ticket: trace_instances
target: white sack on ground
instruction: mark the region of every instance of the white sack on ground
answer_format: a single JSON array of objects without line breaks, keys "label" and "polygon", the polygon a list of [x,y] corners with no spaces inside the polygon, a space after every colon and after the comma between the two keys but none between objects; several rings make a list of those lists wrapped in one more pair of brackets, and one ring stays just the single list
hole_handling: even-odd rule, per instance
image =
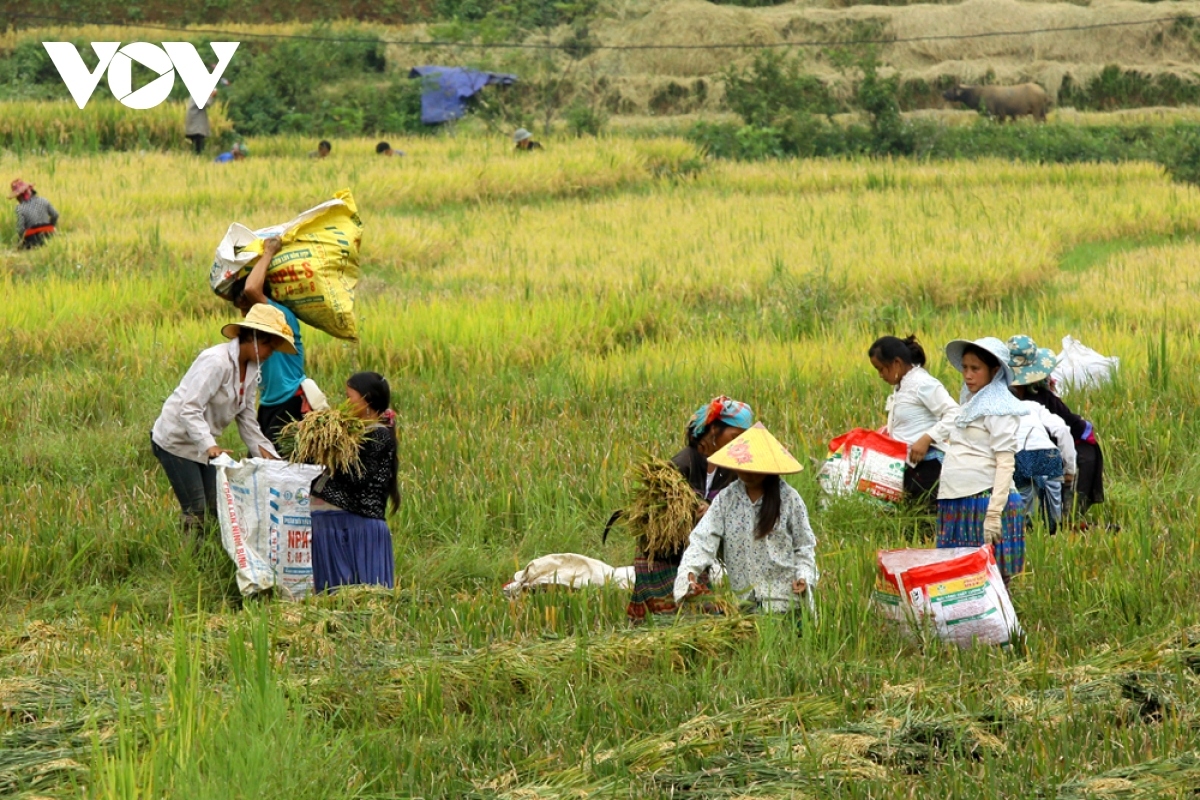
[{"label": "white sack on ground", "polygon": [[1060,395],[1065,395],[1071,390],[1097,388],[1111,381],[1119,366],[1120,358],[1115,356],[1104,356],[1069,335],[1062,339],[1062,351],[1058,356],[1059,362],[1052,374]]},{"label": "white sack on ground", "polygon": [[515,573],[512,580],[503,587],[505,593],[512,598],[523,590],[538,585],[556,584],[575,588],[612,583],[623,589],[631,589],[634,581],[633,567],[615,568],[599,560],[573,553],[561,553],[544,556],[533,560],[522,570]]}]

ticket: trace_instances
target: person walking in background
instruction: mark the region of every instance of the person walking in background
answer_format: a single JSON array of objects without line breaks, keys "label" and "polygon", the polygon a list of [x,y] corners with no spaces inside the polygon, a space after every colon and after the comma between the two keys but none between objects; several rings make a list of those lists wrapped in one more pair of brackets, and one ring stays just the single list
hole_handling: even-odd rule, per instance
[{"label": "person walking in background", "polygon": [[[207,113],[207,105],[201,109],[195,102],[193,98],[189,96],[186,102],[185,135],[192,142],[195,154],[200,155],[204,150],[206,139],[211,136],[211,131]],[[215,88],[209,95],[209,104],[216,96]]]},{"label": "person walking in background", "polygon": [[868,350],[870,362],[882,379],[894,388],[887,401],[887,435],[908,445],[909,451],[903,479],[906,499],[927,507],[929,511],[936,513],[939,481],[944,455],[942,447],[959,412],[959,407],[939,380],[925,370],[926,356],[915,335],[903,339],[893,336],[885,336],[876,340]]},{"label": "person walking in background", "polygon": [[177,387],[165,402],[151,432],[152,451],[163,467],[181,508],[183,529],[193,533],[202,528],[206,516],[216,516],[216,470],[208,462],[227,451],[218,446],[216,439],[231,421],[236,420],[241,437],[253,457],[277,458],[278,454],[271,442],[264,436],[255,416],[255,397],[260,367],[269,362],[275,353],[295,353],[292,334],[282,313],[268,305],[255,305],[242,322],[225,325],[221,332],[230,342],[209,348],[200,353]]},{"label": "person walking in background", "polygon": [[265,240],[262,254],[246,277],[235,281],[229,292],[229,300],[245,314],[259,304],[266,304],[282,314],[292,335],[294,346],[291,352],[282,352],[262,365],[259,407],[257,417],[260,428],[272,443],[276,443],[281,430],[288,422],[300,418],[306,410],[306,398],[301,386],[306,382],[304,346],[302,340],[299,321],[292,310],[272,299],[267,274],[271,261],[283,246],[278,236]]},{"label": "person walking in background", "polygon": [[309,153],[309,157],[312,158],[323,159],[330,155],[331,151],[331,143],[327,140],[321,140],[318,144],[317,150]]},{"label": "person walking in background", "polygon": [[[1072,411],[1053,390],[1048,372],[1038,380],[1016,386],[1016,395],[1023,400],[1029,400],[1042,406],[1066,422],[1074,439],[1077,463],[1077,470],[1074,480],[1063,484],[1063,510],[1068,523],[1086,531],[1087,523],[1082,519],[1092,505],[1104,502],[1103,474],[1104,470],[1104,457],[1092,423]],[[1020,368],[1051,358],[1058,362],[1049,349],[1039,348],[1031,337],[1017,334],[1008,340],[1010,363]]]},{"label": "person walking in background", "polygon": [[50,202],[37,194],[33,184],[18,178],[11,182],[9,198],[17,200],[16,216],[17,220],[18,249],[30,249],[44,245],[55,232],[59,214]]},{"label": "person walking in background", "polygon": [[973,341],[954,340],[945,347],[946,358],[963,376],[959,413],[949,431],[938,495],[938,548],[977,547],[991,543],[996,561],[1006,582],[1024,569],[1024,517],[1022,497],[1015,491],[1013,478],[1020,417],[1029,414],[1009,389],[1013,379],[1005,343],[992,336]]},{"label": "person walking in background", "polygon": [[526,151],[539,150],[543,149],[542,145],[533,139],[533,135],[525,128],[518,128],[513,135],[513,140],[517,151]]},{"label": "person walking in background", "polygon": [[400,504],[397,445],[393,427],[395,418],[390,412],[390,386],[381,374],[361,371],[350,376],[346,383],[346,397],[352,411],[370,425],[359,449],[359,470],[328,474],[317,477],[311,488],[312,536],[311,545],[314,587],[317,592],[325,592],[345,585],[374,584],[391,588],[394,584],[394,558],[391,532],[386,521],[388,503],[394,512]]}]

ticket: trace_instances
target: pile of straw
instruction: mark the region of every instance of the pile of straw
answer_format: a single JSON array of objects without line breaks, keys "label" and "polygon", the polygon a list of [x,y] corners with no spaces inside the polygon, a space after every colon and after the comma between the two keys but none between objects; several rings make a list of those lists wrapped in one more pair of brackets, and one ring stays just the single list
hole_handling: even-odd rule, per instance
[{"label": "pile of straw", "polygon": [[629,483],[633,485],[630,502],[625,509],[622,519],[630,532],[642,539],[646,553],[651,560],[678,552],[686,546],[689,535],[694,525],[700,501],[687,481],[672,463],[658,458],[649,458],[631,468],[627,477]]},{"label": "pile of straw", "polygon": [[302,463],[323,466],[331,472],[358,475],[361,471],[359,448],[367,432],[367,423],[344,407],[333,407],[322,411],[312,411],[301,419],[288,423],[281,431],[278,443],[279,453],[293,463]]}]

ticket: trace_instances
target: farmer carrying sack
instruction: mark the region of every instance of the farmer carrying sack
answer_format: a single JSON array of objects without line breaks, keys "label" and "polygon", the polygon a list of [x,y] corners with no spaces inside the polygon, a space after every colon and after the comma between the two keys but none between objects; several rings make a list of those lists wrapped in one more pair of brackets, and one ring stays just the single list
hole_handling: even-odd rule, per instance
[{"label": "farmer carrying sack", "polygon": [[359,256],[363,226],[350,190],[336,192],[334,198],[308,210],[286,223],[256,230],[233,222],[218,246],[210,274],[210,287],[219,295],[226,298],[235,280],[247,276],[262,253],[264,240],[277,235],[282,241],[282,249],[272,260],[267,275],[272,299],[290,308],[300,320],[337,338],[358,341],[357,324],[354,313],[354,293],[360,275]]},{"label": "farmer carrying sack", "polygon": [[309,488],[313,480],[324,471],[321,467],[269,459],[253,458],[237,462],[224,455],[212,462],[217,469],[218,511],[223,546],[236,565],[238,586],[243,595],[252,595],[277,587],[285,599],[299,600],[311,593],[313,584],[311,554],[311,518],[309,504]]}]

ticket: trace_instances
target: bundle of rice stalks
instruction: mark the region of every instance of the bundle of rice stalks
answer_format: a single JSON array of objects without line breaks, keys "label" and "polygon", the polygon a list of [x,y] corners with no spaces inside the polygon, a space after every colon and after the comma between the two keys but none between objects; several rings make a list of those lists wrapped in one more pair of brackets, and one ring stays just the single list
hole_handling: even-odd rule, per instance
[{"label": "bundle of rice stalks", "polygon": [[312,411],[299,420],[293,421],[284,426],[280,433],[278,445],[279,453],[293,463],[302,463],[322,466],[334,473],[349,473],[356,476],[361,473],[359,450],[367,431],[367,423],[355,415],[344,405],[321,411]]},{"label": "bundle of rice stalks", "polygon": [[1057,796],[1060,800],[1074,800],[1078,798],[1144,798],[1179,797],[1200,793],[1200,752],[1194,751],[1170,758],[1157,759],[1126,767],[1117,768],[1092,777],[1069,782],[1060,786]]},{"label": "bundle of rice stalks", "polygon": [[623,521],[632,534],[642,538],[648,557],[652,560],[659,557],[676,553],[684,548],[695,522],[700,501],[687,481],[671,462],[651,457],[631,468],[627,476],[628,482],[634,484],[631,499],[624,512]]}]

